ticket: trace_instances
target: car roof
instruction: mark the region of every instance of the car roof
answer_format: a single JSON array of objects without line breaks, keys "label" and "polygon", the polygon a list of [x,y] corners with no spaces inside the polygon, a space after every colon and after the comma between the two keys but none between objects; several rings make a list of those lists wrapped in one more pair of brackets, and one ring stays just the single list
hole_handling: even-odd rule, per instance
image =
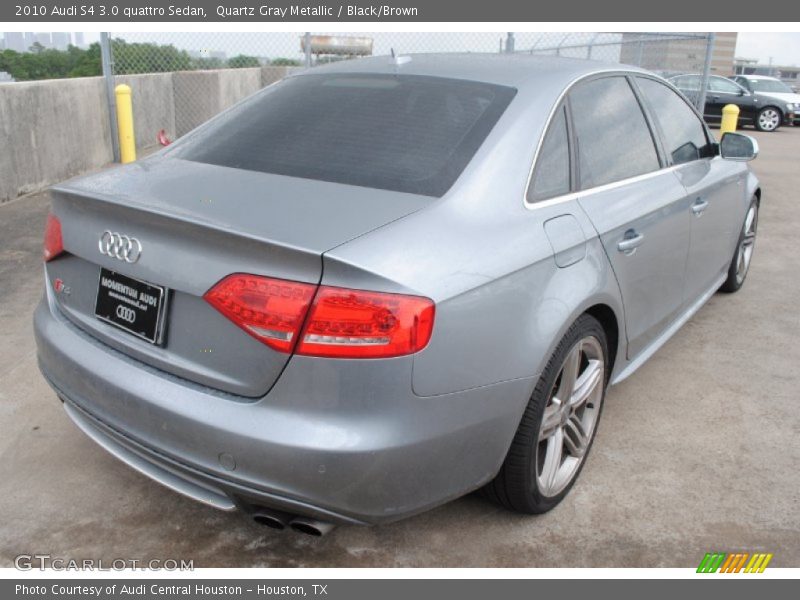
[{"label": "car roof", "polygon": [[577,79],[596,73],[614,71],[648,73],[642,69],[617,63],[560,57],[524,54],[478,53],[442,53],[438,54],[418,54],[400,55],[396,58],[385,56],[340,61],[298,73],[297,75],[324,73],[367,73],[420,75],[469,80],[514,87],[520,90],[530,86],[541,86],[543,82],[557,86],[564,86]]},{"label": "car roof", "polygon": [[761,80],[765,80],[780,81],[780,79],[773,77],[769,76],[753,75],[739,75],[737,76],[742,77],[749,80],[754,80],[756,81]]}]

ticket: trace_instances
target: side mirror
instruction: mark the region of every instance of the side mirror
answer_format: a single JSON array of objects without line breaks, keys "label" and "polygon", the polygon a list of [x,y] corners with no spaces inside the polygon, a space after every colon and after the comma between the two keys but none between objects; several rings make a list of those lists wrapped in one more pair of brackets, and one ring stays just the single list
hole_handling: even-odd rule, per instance
[{"label": "side mirror", "polygon": [[723,159],[738,161],[749,161],[754,159],[758,156],[759,150],[758,144],[756,140],[749,136],[737,133],[727,132],[722,137],[720,144],[720,154]]}]

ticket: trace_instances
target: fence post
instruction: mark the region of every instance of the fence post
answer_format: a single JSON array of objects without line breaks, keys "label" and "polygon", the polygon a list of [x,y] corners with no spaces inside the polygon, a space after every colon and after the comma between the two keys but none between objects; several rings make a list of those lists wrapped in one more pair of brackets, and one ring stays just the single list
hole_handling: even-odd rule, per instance
[{"label": "fence post", "polygon": [[114,79],[114,67],[112,51],[108,32],[101,32],[100,39],[102,70],[105,81],[112,148],[113,158],[114,162],[121,162],[120,153],[118,132],[116,103]]},{"label": "fence post", "polygon": [[304,37],[305,62],[305,67],[310,69],[311,65],[311,60],[312,56],[311,51],[311,37],[310,32],[305,32]]},{"label": "fence post", "polygon": [[705,60],[703,73],[700,84],[699,95],[697,99],[697,108],[701,115],[704,114],[704,110],[706,99],[707,90],[710,74],[715,37],[715,33],[710,31],[707,35],[707,40]]}]

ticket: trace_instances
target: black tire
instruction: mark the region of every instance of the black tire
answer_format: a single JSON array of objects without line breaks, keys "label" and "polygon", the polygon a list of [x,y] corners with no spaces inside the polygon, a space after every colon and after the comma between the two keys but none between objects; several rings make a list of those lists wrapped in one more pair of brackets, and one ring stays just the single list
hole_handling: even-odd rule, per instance
[{"label": "black tire", "polygon": [[[767,106],[760,109],[756,115],[754,122],[755,128],[759,131],[771,132],[779,129],[783,122],[783,112],[779,109],[773,106]],[[772,125],[768,126],[762,123],[762,116],[765,116],[768,111],[778,114],[777,122],[773,127]],[[773,118],[770,122],[774,122]]]},{"label": "black tire", "polygon": [[[758,222],[759,202],[757,197],[753,197],[747,211],[733,255],[729,266],[727,278],[719,289],[723,293],[733,293],[739,290],[742,286],[749,271],[750,263],[754,249]],[[746,245],[744,244],[745,240],[750,234],[752,237],[750,244],[750,256],[746,260],[746,264],[742,273],[740,267],[741,253],[745,251]],[[748,220],[752,210],[754,216],[750,233],[748,231]]]},{"label": "black tire", "polygon": [[[531,514],[543,513],[552,509],[568,494],[584,465],[596,433],[609,376],[608,344],[605,332],[601,324],[592,316],[584,314],[569,328],[551,357],[532,394],[505,460],[497,476],[483,488],[482,493],[489,499],[513,511]],[[537,480],[537,449],[541,444],[539,436],[545,408],[554,396],[560,373],[567,357],[579,341],[589,337],[596,338],[602,351],[603,365],[599,408],[586,448],[568,484],[557,494],[550,496],[543,495]]]}]

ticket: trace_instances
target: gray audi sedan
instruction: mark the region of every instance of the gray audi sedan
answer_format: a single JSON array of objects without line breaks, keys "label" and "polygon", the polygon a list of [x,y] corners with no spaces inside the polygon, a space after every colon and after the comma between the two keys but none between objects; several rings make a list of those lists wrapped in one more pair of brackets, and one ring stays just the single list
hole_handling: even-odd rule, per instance
[{"label": "gray audi sedan", "polygon": [[372,524],[404,518],[481,488],[488,497],[517,512],[540,513],[556,506],[575,483],[597,431],[607,386],[629,377],[717,291],[735,292],[744,282],[753,254],[761,189],[745,163],[758,153],[752,138],[728,133],[717,143],[696,111],[674,87],[648,72],[613,64],[548,57],[466,54],[368,58],[303,71],[261,91],[145,160],[55,186],[45,234],[45,295],[34,316],[40,368],[78,427],[114,456],[165,486],[221,510],[241,509],[265,525],[321,535],[337,523]]}]

